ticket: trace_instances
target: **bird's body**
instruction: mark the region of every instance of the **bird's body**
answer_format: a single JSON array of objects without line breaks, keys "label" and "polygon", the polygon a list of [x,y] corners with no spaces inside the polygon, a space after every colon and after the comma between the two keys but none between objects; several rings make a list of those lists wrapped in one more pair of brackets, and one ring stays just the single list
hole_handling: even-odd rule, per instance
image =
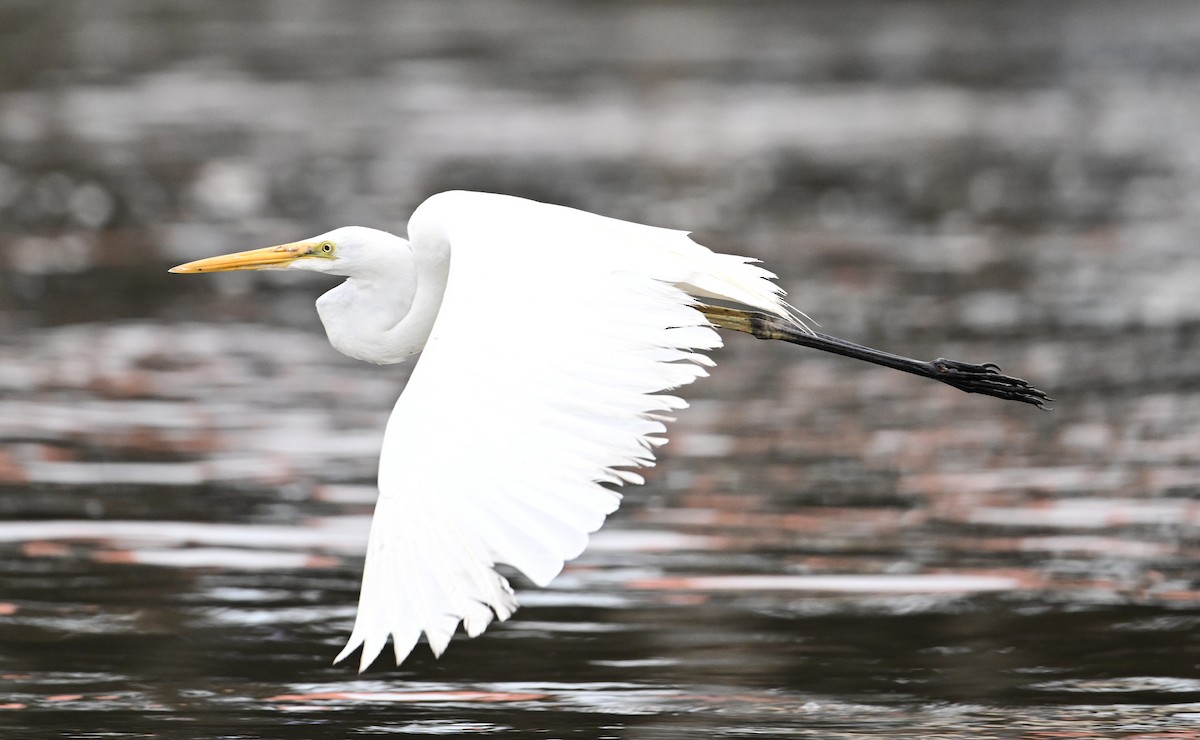
[{"label": "bird's body", "polygon": [[373,363],[394,363],[424,351],[387,424],[379,470],[379,497],[371,530],[357,620],[342,658],[363,644],[362,667],[368,666],[391,636],[399,664],[424,632],[434,653],[442,653],[461,620],[468,635],[478,635],[495,616],[506,620],[518,606],[508,582],[493,569],[497,562],[513,566],[541,586],[553,579],[619,503],[619,495],[602,484],[641,483],[633,468],[651,465],[669,414],[686,404],[665,392],[702,377],[720,338],[697,306],[697,298],[718,298],[764,310],[798,324],[769,273],[744,258],[713,253],[681,232],[625,222],[566,208],[490,193],[449,192],[428,198],[410,217],[408,240],[370,229],[349,226],[306,241],[251,253],[234,266],[203,261],[176,269],[194,271],[284,266],[347,276],[316,302],[332,346],[348,355]]},{"label": "bird's body", "polygon": [[[174,269],[179,272],[288,267],[345,276],[347,280],[317,300],[319,314],[334,348],[364,361],[387,364],[423,353],[387,423],[379,466],[379,497],[372,523],[357,618],[341,660],[362,645],[361,669],[369,665],[391,637],[397,663],[404,660],[424,633],[435,655],[443,652],[461,621],[469,636],[479,635],[494,618],[507,619],[518,606],[512,590],[495,565],[510,564],[540,586],[549,583],[618,505],[620,496],[605,484],[641,483],[636,468],[652,465],[670,414],[687,404],[668,392],[705,375],[709,352],[722,344],[714,326],[737,329],[857,356],[851,345],[807,330],[768,273],[743,257],[714,253],[678,231],[624,222],[576,210],[491,193],[449,192],[429,197],[410,218],[407,240],[376,230],[348,226],[302,242],[201,260]],[[889,356],[869,360],[942,380],[967,390],[1039,403],[1010,390],[1015,381],[986,367],[951,363],[952,381],[916,365],[935,365]],[[699,300],[716,299],[754,309],[759,313],[705,306]]]}]

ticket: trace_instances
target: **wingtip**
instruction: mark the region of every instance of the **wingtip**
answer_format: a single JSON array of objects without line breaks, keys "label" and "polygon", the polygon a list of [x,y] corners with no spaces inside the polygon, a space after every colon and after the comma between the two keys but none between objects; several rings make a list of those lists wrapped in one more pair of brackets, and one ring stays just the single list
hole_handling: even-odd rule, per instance
[{"label": "wingtip", "polygon": [[[353,653],[360,643],[356,643],[351,641],[341,650],[333,660],[331,664],[335,665],[343,661]],[[362,672],[361,666],[358,672]]]}]

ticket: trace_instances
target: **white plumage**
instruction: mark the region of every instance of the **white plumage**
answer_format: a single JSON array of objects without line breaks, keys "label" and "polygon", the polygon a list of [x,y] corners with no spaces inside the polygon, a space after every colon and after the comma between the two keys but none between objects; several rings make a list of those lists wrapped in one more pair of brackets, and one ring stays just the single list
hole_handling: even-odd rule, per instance
[{"label": "white plumage", "polygon": [[448,192],[426,199],[409,220],[410,242],[371,229],[343,228],[303,242],[190,263],[178,272],[288,266],[348,276],[348,280],[318,300],[318,309],[335,348],[371,362],[394,362],[424,350],[387,424],[379,470],[379,497],[370,534],[357,620],[340,661],[362,645],[360,669],[369,666],[391,637],[397,664],[404,660],[424,633],[434,653],[441,655],[461,621],[468,635],[480,634],[494,618],[507,619],[518,606],[512,588],[493,566],[508,563],[543,587],[586,547],[589,535],[617,508],[621,496],[604,484],[641,483],[634,469],[651,465],[671,414],[687,404],[668,392],[703,376],[720,338],[696,305],[696,297],[729,300],[799,322],[768,273],[745,258],[714,253],[681,232],[619,221],[575,210],[491,193]]}]

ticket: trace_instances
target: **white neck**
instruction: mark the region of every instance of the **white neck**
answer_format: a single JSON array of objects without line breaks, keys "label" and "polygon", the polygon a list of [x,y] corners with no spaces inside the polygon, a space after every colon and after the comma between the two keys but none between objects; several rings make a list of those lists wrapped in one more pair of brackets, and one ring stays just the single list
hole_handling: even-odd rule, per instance
[{"label": "white neck", "polygon": [[398,256],[385,262],[376,261],[368,274],[351,277],[319,298],[316,305],[331,344],[346,355],[377,364],[396,364],[421,351],[429,337],[444,295],[449,267],[449,243],[443,239],[432,244],[419,246],[414,240],[410,259],[407,248],[399,247],[392,253]]}]

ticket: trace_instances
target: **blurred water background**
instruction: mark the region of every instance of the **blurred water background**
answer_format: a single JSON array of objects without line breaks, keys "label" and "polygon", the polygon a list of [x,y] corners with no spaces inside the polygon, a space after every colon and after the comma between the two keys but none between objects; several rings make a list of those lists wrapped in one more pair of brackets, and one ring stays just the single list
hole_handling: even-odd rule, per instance
[{"label": "blurred water background", "polygon": [[[542,2],[535,0],[344,2],[329,0],[166,3],[0,0],[0,731],[3,737],[321,738],[485,734],[502,737],[1200,738],[1200,125],[1200,7],[1191,2]],[[1049,414],[790,346],[731,336],[711,379],[694,385],[659,467],[548,590],[515,579],[524,608],[477,640],[457,640],[439,662],[421,647],[402,668],[329,666],[352,624],[382,425],[411,367],[356,364],[328,347],[311,302],[329,285],[316,276],[256,273],[190,278],[165,274],[178,261],[296,239],[349,223],[402,231],[409,211],[427,195],[455,187],[523,195],[694,232],[708,246],[764,258],[793,298],[827,332],[913,356],[996,362],[1059,399]]]}]

